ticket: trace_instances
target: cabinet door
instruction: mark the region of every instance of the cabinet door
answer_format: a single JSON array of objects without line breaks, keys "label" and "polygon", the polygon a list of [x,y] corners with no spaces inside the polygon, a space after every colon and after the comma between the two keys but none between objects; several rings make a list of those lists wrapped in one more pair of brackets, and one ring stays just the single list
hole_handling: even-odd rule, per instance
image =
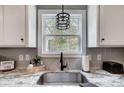
[{"label": "cabinet door", "polygon": [[0,9],[0,45],[4,44],[3,43],[3,6],[1,4]]},{"label": "cabinet door", "polygon": [[120,5],[122,6],[118,5],[107,5],[103,6],[105,5],[102,6],[101,4],[100,9],[100,45],[124,45],[124,6]]},{"label": "cabinet door", "polygon": [[11,46],[25,45],[25,6],[19,5],[15,6],[17,5],[5,5],[4,8],[4,45],[11,45],[9,46],[13,45]]}]

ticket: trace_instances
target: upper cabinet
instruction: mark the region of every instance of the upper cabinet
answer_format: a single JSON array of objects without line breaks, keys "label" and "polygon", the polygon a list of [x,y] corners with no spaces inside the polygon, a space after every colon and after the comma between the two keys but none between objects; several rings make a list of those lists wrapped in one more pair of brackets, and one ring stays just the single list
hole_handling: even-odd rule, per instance
[{"label": "upper cabinet", "polygon": [[37,31],[35,30],[37,30],[36,25],[36,21],[37,17],[36,19],[37,13],[36,15],[37,9],[36,11],[36,6],[32,5],[28,5],[27,7],[26,5],[26,47],[36,47],[37,46],[36,43],[37,45],[36,40],[36,35]]},{"label": "upper cabinet", "polygon": [[114,5],[102,5],[100,6],[88,6],[88,47],[119,47],[124,46],[124,6]]},{"label": "upper cabinet", "polygon": [[[0,32],[0,47],[36,47],[36,10],[35,6],[16,5],[7,5],[3,6],[0,6],[0,29],[1,27]],[[31,13],[30,13],[32,10],[33,14]],[[32,16],[33,15],[33,18]]]},{"label": "upper cabinet", "polygon": [[14,46],[19,45],[17,46],[25,45],[26,43],[25,34],[26,36],[25,32],[26,32],[25,28],[26,26],[25,22],[26,18],[25,13],[25,6],[15,5],[12,6],[8,5],[3,7],[4,24],[4,28],[3,43],[5,45],[16,45]]},{"label": "upper cabinet", "polygon": [[4,7],[0,6],[0,45],[2,45],[3,39],[3,8]]}]

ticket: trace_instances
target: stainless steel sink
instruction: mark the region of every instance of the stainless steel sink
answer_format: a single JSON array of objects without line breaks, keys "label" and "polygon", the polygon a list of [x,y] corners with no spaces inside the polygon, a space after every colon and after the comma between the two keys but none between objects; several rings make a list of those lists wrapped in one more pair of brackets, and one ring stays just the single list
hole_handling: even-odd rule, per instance
[{"label": "stainless steel sink", "polygon": [[88,82],[86,78],[81,74],[78,72],[49,72],[42,74],[37,82],[37,84],[44,85],[79,85],[79,83],[84,83]]}]

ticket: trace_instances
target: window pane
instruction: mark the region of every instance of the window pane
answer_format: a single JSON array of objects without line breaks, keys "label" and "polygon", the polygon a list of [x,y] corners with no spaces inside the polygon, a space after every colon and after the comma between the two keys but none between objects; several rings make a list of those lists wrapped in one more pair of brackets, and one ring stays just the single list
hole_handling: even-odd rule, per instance
[{"label": "window pane", "polygon": [[68,41],[69,45],[69,50],[72,51],[78,52],[79,50],[79,38],[74,36],[70,36],[72,37],[69,37],[69,43]]},{"label": "window pane", "polygon": [[70,28],[66,30],[60,30],[56,29],[55,25],[56,23],[55,24],[56,20],[55,17],[51,16],[47,17],[44,18],[45,22],[45,24],[44,28],[45,26],[44,33],[49,34],[74,34],[79,33],[79,25],[80,17],[76,16],[72,16],[70,19]]},{"label": "window pane", "polygon": [[78,36],[46,36],[46,52],[62,52],[60,51],[67,52],[79,52],[79,40]]},{"label": "window pane", "polygon": [[50,16],[51,17],[45,17],[45,25],[48,26],[55,26],[55,18]]},{"label": "window pane", "polygon": [[67,32],[63,30],[59,30],[54,27],[50,26],[52,27],[46,27],[46,33],[49,34],[63,34]]},{"label": "window pane", "polygon": [[70,24],[70,28],[66,31],[69,33],[76,34],[74,33],[79,33],[79,19],[80,21],[79,17],[73,17],[72,19],[71,17]]},{"label": "window pane", "polygon": [[70,28],[66,30],[60,30],[56,29],[56,20],[55,15],[51,14],[46,14],[42,17],[43,19],[42,26],[43,30],[42,28],[43,41],[42,46],[43,44],[43,52],[53,53],[55,52],[57,53],[62,51],[68,53],[76,53],[81,52],[81,41],[80,43],[81,39],[80,41],[82,34],[81,35],[82,27],[82,15],[80,14],[72,14],[70,18]]}]

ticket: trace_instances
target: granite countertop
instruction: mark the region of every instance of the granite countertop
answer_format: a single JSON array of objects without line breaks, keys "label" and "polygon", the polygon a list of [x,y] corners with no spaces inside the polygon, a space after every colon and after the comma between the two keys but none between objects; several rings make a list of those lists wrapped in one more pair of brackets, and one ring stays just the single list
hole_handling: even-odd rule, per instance
[{"label": "granite countertop", "polygon": [[[37,87],[46,86],[44,85],[39,85],[36,83],[39,78],[43,73],[48,72],[52,72],[50,71],[43,71],[35,73],[31,73],[29,74],[25,73],[22,71],[15,70],[17,71],[13,71],[0,73],[0,87]],[[90,82],[98,86],[103,87],[124,87],[124,74],[119,75],[111,74],[103,70],[94,70],[90,72],[92,73],[81,72],[83,71],[77,70],[71,70],[67,72],[79,72],[83,74],[88,80]]]},{"label": "granite countertop", "polygon": [[124,87],[124,74],[119,74],[121,75],[117,74],[112,74],[106,71],[102,70],[95,70],[91,71],[91,73],[80,72],[84,75],[84,77],[85,75],[89,82],[90,82],[98,86],[103,87]]}]

